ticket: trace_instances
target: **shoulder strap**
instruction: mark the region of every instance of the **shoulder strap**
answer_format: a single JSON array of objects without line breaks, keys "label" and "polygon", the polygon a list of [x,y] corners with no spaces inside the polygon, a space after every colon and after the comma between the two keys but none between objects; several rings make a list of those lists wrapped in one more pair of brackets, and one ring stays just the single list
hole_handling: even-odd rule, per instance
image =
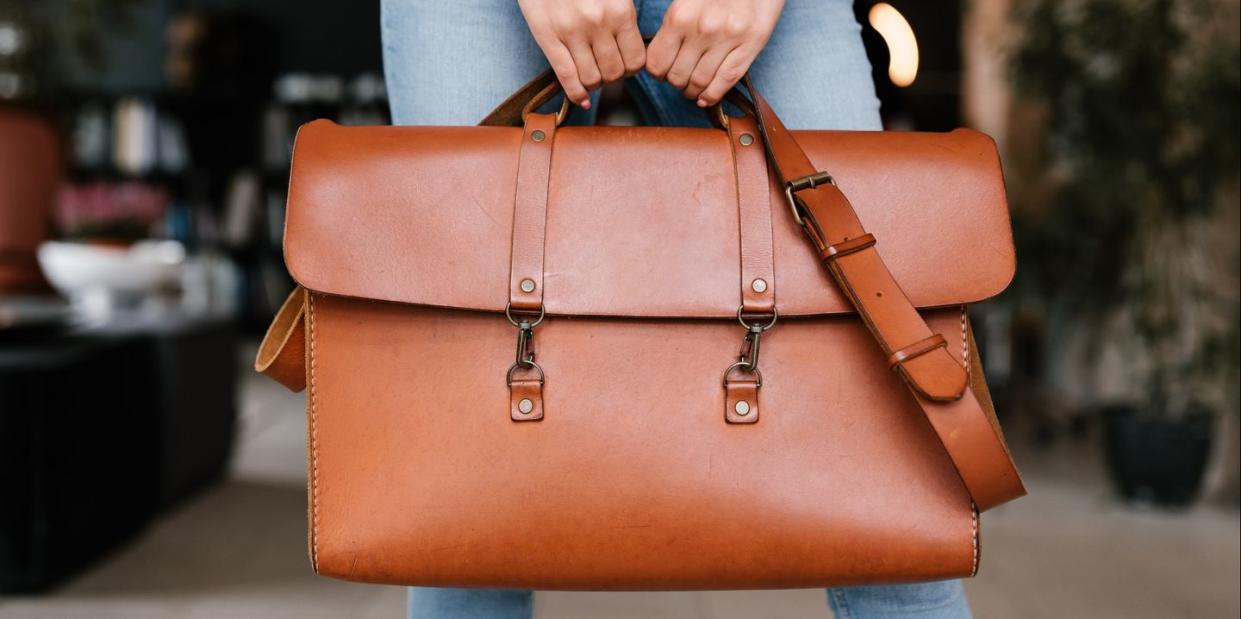
[{"label": "shoulder strap", "polygon": [[783,189],[795,220],[801,225],[830,275],[861,317],[893,368],[902,378],[933,427],[978,508],[983,511],[1026,494],[994,416],[980,370],[972,372],[958,363],[947,350],[945,338],[932,332],[892,276],[878,252],[876,237],[867,233],[836,180],[828,172],[817,169],[747,76],[745,81],[773,171]]}]

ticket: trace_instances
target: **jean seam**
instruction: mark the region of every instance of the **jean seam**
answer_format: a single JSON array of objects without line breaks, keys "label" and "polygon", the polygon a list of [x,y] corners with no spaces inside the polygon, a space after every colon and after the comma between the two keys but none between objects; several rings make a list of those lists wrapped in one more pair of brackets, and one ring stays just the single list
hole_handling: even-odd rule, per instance
[{"label": "jean seam", "polygon": [[647,126],[660,124],[660,120],[651,98],[642,84],[638,76],[625,79],[624,84],[625,91],[630,97],[637,109],[641,123]]},{"label": "jean seam", "polygon": [[829,592],[834,599],[837,607],[834,612],[835,619],[849,619],[853,616],[846,597],[839,589],[830,589]]},{"label": "jean seam", "polygon": [[672,119],[660,98],[654,89],[658,87],[658,82],[655,82],[653,77],[647,76],[647,80],[640,75],[637,80],[644,93],[651,104],[660,125],[665,126],[669,126]]}]

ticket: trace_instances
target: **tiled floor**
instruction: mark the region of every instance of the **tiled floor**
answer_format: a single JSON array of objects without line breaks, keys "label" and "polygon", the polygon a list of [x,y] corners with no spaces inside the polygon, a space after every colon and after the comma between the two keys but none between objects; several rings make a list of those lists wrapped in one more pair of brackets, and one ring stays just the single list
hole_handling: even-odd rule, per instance
[{"label": "tiled floor", "polygon": [[[350,584],[312,576],[305,556],[304,435],[301,397],[288,394],[266,381],[246,380],[240,448],[232,477],[156,523],[136,542],[52,594],[30,598],[0,598],[0,618],[63,619],[401,617],[405,595],[400,588]],[[1025,450],[1014,440],[1032,493],[1027,499],[985,514],[983,574],[966,585],[978,618],[1236,618],[1241,612],[1238,581],[1241,576],[1241,520],[1235,509],[1206,506],[1179,515],[1122,508],[1109,497],[1096,458],[1080,446],[1067,445],[1053,453]],[[828,617],[821,590],[767,592],[643,593],[608,594],[540,593],[535,597],[538,618],[767,619]]]}]

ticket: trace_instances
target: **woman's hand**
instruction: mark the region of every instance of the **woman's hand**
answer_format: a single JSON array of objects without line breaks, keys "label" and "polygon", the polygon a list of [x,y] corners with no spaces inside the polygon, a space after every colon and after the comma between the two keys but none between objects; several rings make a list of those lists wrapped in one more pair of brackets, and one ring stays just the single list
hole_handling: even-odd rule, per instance
[{"label": "woman's hand", "polygon": [[741,79],[770,37],[777,23],[785,0],[674,0],[666,11],[662,25],[647,50],[645,69],[656,78],[665,80],[680,89],[701,108],[716,104]]},{"label": "woman's hand", "polygon": [[569,99],[587,110],[590,106],[589,91],[599,87],[602,83],[614,81],[640,71],[646,60],[646,51],[637,25],[635,8],[632,0],[518,0],[519,6],[536,41],[546,56]]}]

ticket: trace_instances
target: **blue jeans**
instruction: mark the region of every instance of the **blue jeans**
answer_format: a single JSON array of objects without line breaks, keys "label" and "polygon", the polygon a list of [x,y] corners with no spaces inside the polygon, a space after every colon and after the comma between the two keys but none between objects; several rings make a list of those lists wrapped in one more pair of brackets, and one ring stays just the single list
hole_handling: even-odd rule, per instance
[{"label": "blue jeans", "polygon": [[[382,0],[383,60],[395,124],[468,125],[477,123],[500,102],[549,65],[529,32],[515,0]],[[850,0],[789,0],[769,43],[749,71],[760,90],[790,128],[881,130],[878,101]],[[909,619],[957,619],[971,617],[960,581],[828,589],[827,600],[838,619],[904,618]],[[409,619],[529,619],[534,611],[530,591],[424,588],[409,589]],[[677,126],[710,126],[704,113],[676,89],[642,72],[626,81],[646,123]],[[635,0],[641,31],[648,36],[656,33],[670,0]],[[574,108],[573,122],[592,123],[596,105],[589,112]]]},{"label": "blue jeans", "polygon": [[[384,63],[395,125],[467,125],[476,124],[501,101],[549,66],[526,26],[515,0],[382,0],[382,24]],[[752,66],[751,75],[760,90],[790,128],[880,129],[879,106],[851,2],[840,0],[789,0],[769,43]],[[627,81],[647,123],[675,126],[709,126],[704,113],[675,89],[643,72]],[[655,34],[670,0],[636,0],[640,30],[647,35]],[[593,113],[574,108],[578,121],[590,121]]]},{"label": "blue jeans", "polygon": [[[834,588],[827,590],[827,600],[836,619],[968,619],[971,615],[960,580],[951,580],[913,584]],[[531,619],[533,615],[533,595],[531,591],[514,590],[426,588],[410,587],[408,598],[408,619]]]}]

